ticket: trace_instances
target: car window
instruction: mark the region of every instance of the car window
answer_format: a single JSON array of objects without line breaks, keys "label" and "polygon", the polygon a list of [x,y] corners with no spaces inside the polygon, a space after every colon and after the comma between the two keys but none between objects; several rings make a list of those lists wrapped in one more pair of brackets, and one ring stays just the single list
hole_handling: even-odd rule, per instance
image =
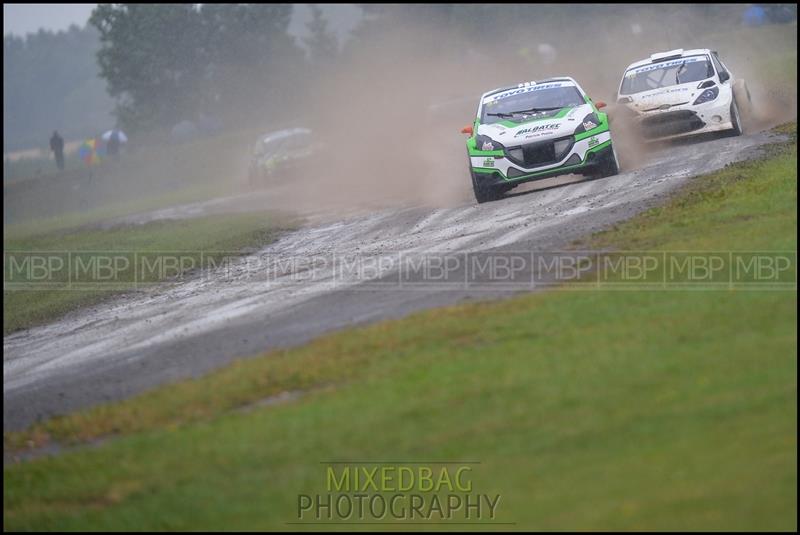
[{"label": "car window", "polygon": [[[563,108],[582,105],[586,103],[578,89],[573,85],[556,85],[552,87],[545,87],[541,89],[531,88],[515,94],[513,90],[508,92],[508,96],[502,96],[484,103],[482,112],[481,123],[490,124],[505,120],[524,120],[534,114],[544,117],[557,114]],[[536,109],[542,111],[538,113],[529,111],[525,114],[518,114],[513,112]]]},{"label": "car window", "polygon": [[311,144],[311,133],[308,131],[301,130],[299,131],[283,131],[273,134],[266,135],[255,144],[254,153],[256,157],[271,157],[284,155],[289,152],[306,149]]},{"label": "car window", "polygon": [[719,73],[727,72],[727,69],[724,67],[719,59],[716,54],[712,54],[712,59],[719,75]]},{"label": "car window", "polygon": [[624,75],[619,94],[627,95],[680,84],[704,80],[713,76],[714,71],[711,63],[706,55],[691,56],[630,69]]},{"label": "car window", "polygon": [[303,143],[302,136],[301,134],[294,134],[288,141],[287,146],[287,150],[295,151],[302,147]]},{"label": "car window", "polygon": [[310,144],[311,140],[311,135],[307,132],[300,132],[292,136],[291,141],[291,150],[296,152],[306,150]]},{"label": "car window", "polygon": [[290,145],[291,139],[290,137],[284,137],[279,139],[278,139],[271,145],[270,152],[273,154],[279,154],[283,153],[288,150]]}]

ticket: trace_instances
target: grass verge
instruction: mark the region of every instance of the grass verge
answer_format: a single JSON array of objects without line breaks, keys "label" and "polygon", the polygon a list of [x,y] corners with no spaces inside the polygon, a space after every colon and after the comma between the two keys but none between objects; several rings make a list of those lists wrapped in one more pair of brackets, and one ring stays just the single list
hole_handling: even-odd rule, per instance
[{"label": "grass verge", "polygon": [[97,226],[112,219],[156,210],[178,205],[200,202],[232,194],[231,188],[226,189],[220,186],[208,185],[186,187],[175,191],[158,193],[151,197],[116,202],[110,201],[101,206],[81,211],[48,216],[4,225],[4,241],[17,240],[48,234],[62,233],[66,230],[81,231],[90,226]]},{"label": "grass verge", "polygon": [[[325,336],[305,346],[240,362],[202,378],[159,389],[133,399],[38,424],[26,432],[5,434],[6,450],[48,442],[79,443],[114,434],[118,437],[96,447],[4,467],[4,529],[286,529],[296,518],[297,494],[325,492],[325,473],[319,462],[332,459],[479,460],[472,479],[475,490],[502,494],[497,519],[528,529],[636,529],[793,530],[797,526],[796,292],[740,291],[674,292],[554,291],[493,303],[474,303],[423,312],[398,320]],[[623,249],[738,250],[796,250],[797,201],[796,143],[774,146],[764,159],[735,165],[700,179],[667,203],[592,239],[592,246]],[[258,402],[289,390],[306,394],[283,405],[257,406]]]},{"label": "grass verge", "polygon": [[[41,234],[12,236],[4,238],[4,250],[9,251],[25,251],[38,252],[55,251],[63,253],[133,251],[138,253],[180,251],[190,251],[185,257],[200,262],[200,251],[218,251],[235,252],[247,247],[263,246],[273,240],[280,229],[290,224],[287,218],[279,218],[269,213],[244,213],[211,216],[177,221],[157,221],[142,225],[122,226],[110,229],[51,231]],[[66,279],[54,281],[62,284],[54,289],[4,290],[3,323],[4,334],[46,322],[78,308],[91,305],[121,292],[117,289],[94,289],[88,290],[66,289]],[[220,255],[204,255],[204,260],[215,259]],[[156,282],[158,277],[151,277],[144,282]]]}]

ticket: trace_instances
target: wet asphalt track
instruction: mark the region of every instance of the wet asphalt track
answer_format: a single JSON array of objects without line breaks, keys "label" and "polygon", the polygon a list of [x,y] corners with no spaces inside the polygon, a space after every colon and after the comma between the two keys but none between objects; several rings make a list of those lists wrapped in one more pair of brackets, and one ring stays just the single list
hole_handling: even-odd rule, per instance
[{"label": "wet asphalt track", "polygon": [[[434,210],[414,207],[382,210],[341,220],[314,223],[287,234],[260,252],[237,260],[229,270],[120,296],[93,308],[72,313],[54,323],[4,336],[4,430],[19,429],[37,420],[111,400],[119,400],[160,384],[205,373],[237,358],[250,356],[270,349],[300,344],[326,332],[389,318],[400,317],[417,310],[473,299],[493,298],[514,293],[497,289],[454,287],[429,289],[367,286],[347,276],[334,276],[323,261],[314,272],[314,282],[290,272],[290,260],[337,255],[437,252],[510,251],[553,251],[657,204],[687,180],[759,153],[758,147],[775,140],[764,132],[735,138],[719,138],[658,149],[639,169],[605,179],[578,182],[509,196],[503,200],[478,206],[469,198],[459,207]],[[265,257],[287,260],[280,277],[268,277],[257,259]],[[214,202],[214,208],[224,212],[225,202]]]}]

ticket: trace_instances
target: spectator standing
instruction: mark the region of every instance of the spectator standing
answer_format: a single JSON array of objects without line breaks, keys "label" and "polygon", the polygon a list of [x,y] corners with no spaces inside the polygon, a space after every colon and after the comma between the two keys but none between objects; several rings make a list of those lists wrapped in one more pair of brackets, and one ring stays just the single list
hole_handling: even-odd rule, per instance
[{"label": "spectator standing", "polygon": [[107,155],[111,156],[114,160],[118,160],[119,158],[120,145],[121,143],[119,132],[117,129],[114,129],[111,134],[109,138],[107,143],[106,150]]},{"label": "spectator standing", "polygon": [[60,171],[64,171],[64,142],[63,138],[59,135],[57,131],[54,131],[52,136],[50,139],[50,146],[51,150],[54,154],[57,166]]}]

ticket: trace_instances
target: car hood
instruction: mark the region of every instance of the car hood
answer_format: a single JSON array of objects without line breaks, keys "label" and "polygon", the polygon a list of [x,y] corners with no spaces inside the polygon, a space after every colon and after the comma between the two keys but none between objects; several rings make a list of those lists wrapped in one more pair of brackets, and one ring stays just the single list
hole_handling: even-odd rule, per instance
[{"label": "car hood", "polygon": [[486,136],[505,146],[513,146],[529,142],[562,137],[572,135],[581,122],[588,114],[593,112],[591,105],[586,104],[569,109],[565,114],[562,110],[550,117],[541,118],[531,117],[520,122],[504,121],[492,124],[480,124],[476,134]]},{"label": "car hood", "polygon": [[666,110],[673,106],[683,105],[694,101],[703,90],[698,88],[699,82],[694,82],[656,89],[639,93],[632,95],[627,95],[633,100],[627,105],[634,110],[641,113],[660,110]]}]

